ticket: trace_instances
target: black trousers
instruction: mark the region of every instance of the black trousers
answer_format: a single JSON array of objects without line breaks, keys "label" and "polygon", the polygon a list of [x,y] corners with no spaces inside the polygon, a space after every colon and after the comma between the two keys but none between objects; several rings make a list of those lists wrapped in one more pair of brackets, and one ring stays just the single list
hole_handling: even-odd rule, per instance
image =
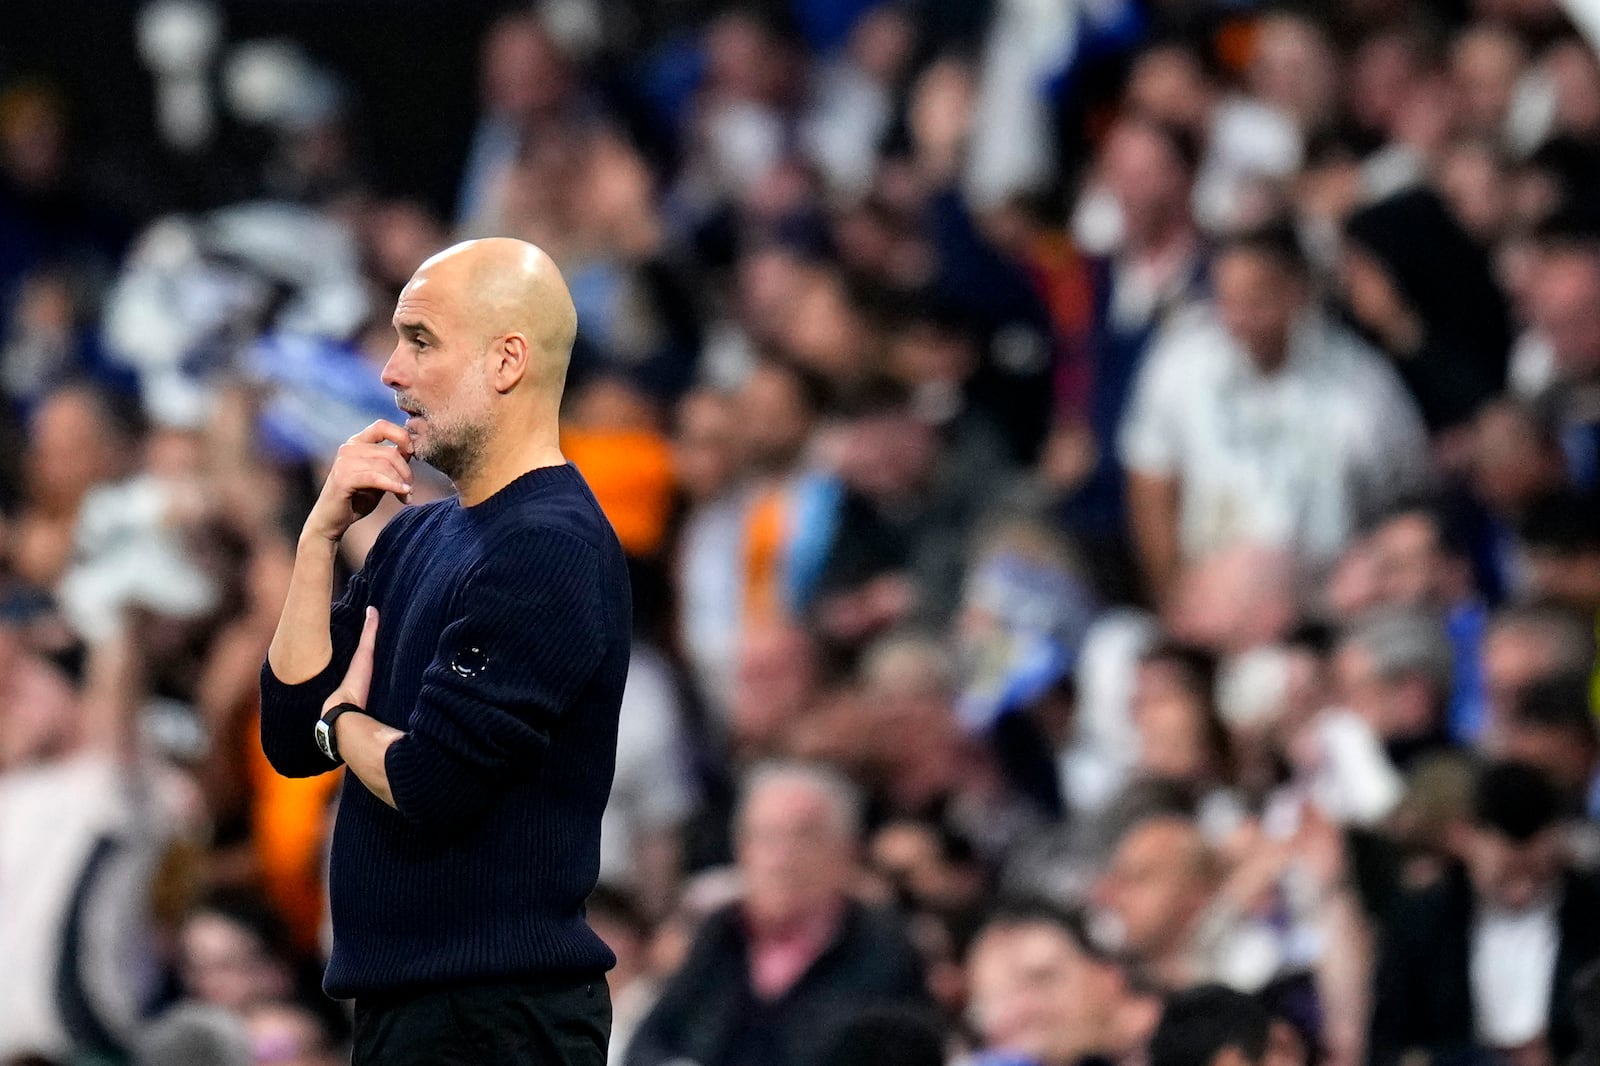
[{"label": "black trousers", "polygon": [[605,1066],[611,1025],[611,1005],[606,980],[598,978],[588,982],[566,983],[516,981],[479,984],[357,999],[355,1005],[353,1066]]}]

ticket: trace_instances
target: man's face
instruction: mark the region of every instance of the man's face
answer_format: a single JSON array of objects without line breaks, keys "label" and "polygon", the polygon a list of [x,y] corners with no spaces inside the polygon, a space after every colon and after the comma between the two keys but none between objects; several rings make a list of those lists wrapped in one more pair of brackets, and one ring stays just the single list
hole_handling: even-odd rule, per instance
[{"label": "man's face", "polygon": [[1538,273],[1539,283],[1531,293],[1534,325],[1552,347],[1558,376],[1567,379],[1590,378],[1600,373],[1600,260],[1587,254],[1563,253],[1552,256]]},{"label": "man's face", "polygon": [[1113,131],[1106,142],[1102,164],[1105,184],[1120,206],[1128,236],[1136,240],[1147,231],[1157,231],[1186,210],[1189,193],[1188,181],[1181,162],[1170,147],[1155,131],[1137,124],[1126,124]]},{"label": "man's face", "polygon": [[738,430],[733,404],[721,395],[706,391],[688,394],[679,405],[677,428],[673,441],[674,461],[680,483],[691,500],[704,501],[713,498],[730,484],[736,473]]},{"label": "man's face", "polygon": [[1511,911],[1523,911],[1544,899],[1554,889],[1562,869],[1562,844],[1560,830],[1550,828],[1525,841],[1515,841],[1496,831],[1475,825],[1469,832],[1466,860],[1470,877],[1477,895],[1483,904]]},{"label": "man's face", "polygon": [[1044,922],[990,927],[978,941],[969,958],[969,1011],[987,1049],[1021,1054],[1049,1064],[1074,1063],[1088,1055],[1107,1051],[1107,1035],[1112,1025],[1117,977],[1105,966],[1085,956],[1063,930]]},{"label": "man's face", "polygon": [[1445,587],[1449,572],[1449,561],[1443,552],[1438,532],[1430,520],[1421,515],[1411,514],[1392,519],[1377,530],[1370,543],[1379,599],[1386,605],[1417,607],[1436,605]]},{"label": "man's face", "polygon": [[492,438],[495,392],[490,383],[487,356],[491,341],[474,325],[462,304],[458,287],[422,271],[402,290],[393,320],[398,337],[397,345],[383,370],[382,381],[396,392],[396,403],[408,416],[405,426],[411,438],[413,454],[455,481],[470,474],[479,464]]},{"label": "man's face", "polygon": [[1490,631],[1483,643],[1482,661],[1489,727],[1492,735],[1509,721],[1516,701],[1529,684],[1552,671],[1558,662],[1557,650],[1532,627],[1508,626]]},{"label": "man's face", "polygon": [[1124,948],[1136,957],[1149,962],[1180,948],[1193,923],[1211,899],[1211,889],[1203,864],[1203,845],[1194,826],[1179,818],[1160,818],[1130,831],[1118,848],[1106,877],[1098,888],[1097,897],[1121,922]]},{"label": "man's face", "polygon": [[757,467],[766,472],[782,471],[798,459],[812,428],[812,417],[799,381],[788,371],[776,367],[762,366],[752,371],[742,387],[735,404],[738,430],[743,437],[746,452]]},{"label": "man's face", "polygon": [[183,927],[180,938],[180,971],[186,988],[191,996],[203,1002],[235,1011],[280,998],[288,993],[288,976],[282,964],[272,957],[252,933],[231,921],[216,914],[201,913],[189,919]]},{"label": "man's face", "polygon": [[745,907],[757,921],[782,925],[814,915],[842,900],[855,868],[854,847],[839,820],[835,804],[817,785],[803,780],[775,779],[759,787],[747,800],[737,832],[738,865],[745,883]]},{"label": "man's face", "polygon": [[1291,329],[1304,304],[1305,292],[1299,280],[1265,254],[1248,249],[1236,249],[1223,255],[1212,268],[1218,311],[1228,332],[1258,366],[1268,368],[1278,366],[1286,354]]}]

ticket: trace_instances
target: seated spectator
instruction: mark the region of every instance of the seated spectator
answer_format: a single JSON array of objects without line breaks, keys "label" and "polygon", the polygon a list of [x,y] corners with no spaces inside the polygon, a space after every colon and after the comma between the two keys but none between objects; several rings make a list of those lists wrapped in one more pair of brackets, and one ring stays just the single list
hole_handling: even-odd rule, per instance
[{"label": "seated spectator", "polygon": [[1468,460],[1468,481],[1473,501],[1481,510],[1473,553],[1481,584],[1489,591],[1511,596],[1523,594],[1525,580],[1520,571],[1518,532],[1520,524],[1530,507],[1560,490],[1566,479],[1565,460],[1552,427],[1529,406],[1512,399],[1497,401],[1482,409],[1475,421]]},{"label": "seated spectator", "polygon": [[1348,537],[1367,518],[1425,482],[1425,434],[1399,379],[1380,357],[1320,313],[1314,303],[1306,261],[1292,233],[1271,228],[1235,238],[1223,246],[1212,266],[1216,305],[1170,331],[1143,368],[1118,446],[1129,473],[1129,503],[1135,541],[1150,585],[1160,597],[1169,592],[1183,563],[1244,542],[1292,548],[1314,567],[1330,564]]},{"label": "seated spectator", "polygon": [[252,1008],[290,998],[295,993],[295,974],[287,955],[289,935],[278,916],[266,904],[250,895],[230,892],[216,894],[200,903],[185,919],[179,933],[179,974],[186,995],[195,1001],[221,1007],[241,1016]]},{"label": "seated spectator", "polygon": [[1336,658],[1336,669],[1344,705],[1374,731],[1392,766],[1404,773],[1418,757],[1448,745],[1447,712],[1453,683],[1454,657],[1442,625],[1428,613],[1405,610],[1380,612],[1361,621],[1344,637]]},{"label": "seated spectator", "polygon": [[1095,890],[1096,902],[1117,925],[1117,948],[1154,981],[1168,988],[1186,988],[1209,980],[1219,962],[1214,930],[1207,923],[1224,876],[1218,858],[1191,819],[1177,814],[1157,814],[1134,824],[1119,840],[1104,877]]},{"label": "seated spectator", "polygon": [[1083,916],[1040,902],[1016,902],[999,906],[989,917],[968,952],[969,1015],[985,1050],[975,1061],[1037,1066],[1075,1066],[1087,1059],[1117,1063],[1133,1059],[1148,1037],[1156,1017],[1157,1000],[1131,983],[1123,965],[1093,942]]},{"label": "seated spectator", "polygon": [[1437,884],[1402,892],[1387,917],[1378,966],[1369,1053],[1376,1064],[1394,1063],[1413,1050],[1436,1056],[1496,1053],[1529,1062],[1561,1062],[1576,1049],[1577,1033],[1570,995],[1574,974],[1600,953],[1600,885],[1574,871],[1563,849],[1564,804],[1559,790],[1538,771],[1514,762],[1486,767],[1476,785],[1471,824],[1461,835],[1462,864]]},{"label": "seated spectator", "polygon": [[707,919],[686,961],[663,990],[659,1002],[636,1031],[625,1061],[630,1066],[660,1066],[683,1058],[707,1066],[758,1062],[775,1066],[801,1066],[815,1061],[839,1030],[861,1011],[875,1006],[922,1002],[924,993],[915,951],[895,918],[853,901],[848,894],[857,874],[860,815],[852,787],[831,770],[798,765],[770,765],[752,772],[738,816],[738,864],[744,880],[744,898]]},{"label": "seated spectator", "polygon": [[1364,543],[1373,570],[1373,605],[1431,611],[1442,619],[1453,650],[1455,666],[1449,720],[1450,737],[1460,742],[1470,742],[1481,733],[1485,714],[1481,664],[1481,647],[1488,614],[1484,602],[1474,590],[1467,546],[1461,543],[1444,511],[1424,504],[1402,505],[1377,524]]}]

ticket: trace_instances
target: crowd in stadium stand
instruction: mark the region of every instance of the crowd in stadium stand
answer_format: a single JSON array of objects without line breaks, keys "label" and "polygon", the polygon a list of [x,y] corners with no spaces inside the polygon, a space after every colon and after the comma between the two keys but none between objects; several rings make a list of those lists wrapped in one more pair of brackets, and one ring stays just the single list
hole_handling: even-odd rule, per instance
[{"label": "crowd in stadium stand", "polygon": [[[505,11],[481,40],[479,118],[448,206],[376,187],[364,152],[404,158],[408,144],[363,145],[351,124],[365,84],[281,42],[236,51],[210,107],[259,150],[226,157],[197,98],[222,34],[206,6],[167,1],[138,15],[163,148],[225,196],[133,212],[113,195],[58,86],[0,68],[0,1061],[18,1066],[333,1064],[350,1033],[346,1007],[321,996],[327,836],[342,774],[288,781],[270,771],[256,738],[258,683],[303,519],[337,443],[395,408],[379,380],[397,291],[422,259],[458,238],[515,235],[549,250],[570,282],[580,318],[562,441],[613,522],[634,571],[635,638],[591,922],[617,954],[611,1060],[624,1066],[1078,1066],[1391,1066],[1403,1062],[1556,1066],[1600,1057],[1600,675],[1600,42],[1550,0],[1337,0],[1295,8],[1216,0],[796,0],[763,4],[559,2]],[[346,578],[400,503],[392,498],[342,542]],[[415,501],[447,495],[448,481],[422,477]]]}]

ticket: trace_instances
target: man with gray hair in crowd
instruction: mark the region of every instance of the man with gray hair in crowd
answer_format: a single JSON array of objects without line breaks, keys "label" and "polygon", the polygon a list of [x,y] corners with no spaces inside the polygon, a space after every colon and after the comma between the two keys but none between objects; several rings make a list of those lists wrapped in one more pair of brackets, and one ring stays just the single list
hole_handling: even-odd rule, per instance
[{"label": "man with gray hair in crowd", "polygon": [[687,1061],[703,1066],[794,1066],[815,1062],[832,1037],[862,1011],[879,1006],[920,1002],[925,996],[916,952],[896,919],[853,900],[861,827],[860,801],[852,783],[830,768],[798,762],[757,765],[747,778],[736,820],[737,863],[743,884],[743,899],[708,917],[688,957],[634,1037],[627,1058],[628,1066],[648,1066]]},{"label": "man with gray hair in crowd", "polygon": [[1447,714],[1454,679],[1454,654],[1441,622],[1432,613],[1411,609],[1380,610],[1357,622],[1345,635],[1335,659],[1338,684],[1346,706],[1368,724],[1383,746],[1393,766],[1403,774],[1421,757],[1448,745]]}]

